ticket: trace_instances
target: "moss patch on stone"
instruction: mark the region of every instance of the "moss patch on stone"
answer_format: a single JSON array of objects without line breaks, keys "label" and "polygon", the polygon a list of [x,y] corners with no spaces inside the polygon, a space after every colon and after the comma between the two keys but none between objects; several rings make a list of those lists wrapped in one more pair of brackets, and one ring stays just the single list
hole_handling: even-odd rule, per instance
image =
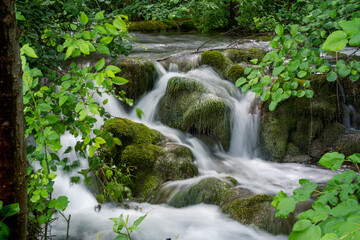
[{"label": "moss patch on stone", "polygon": [[122,85],[115,85],[115,92],[123,91],[122,90],[126,92],[126,96],[136,101],[141,96],[153,88],[158,76],[157,77],[157,72],[153,63],[145,59],[127,58],[117,66],[122,70],[118,75],[130,81],[126,84]]},{"label": "moss patch on stone", "polygon": [[175,77],[169,80],[167,88],[166,95],[161,100],[159,106],[159,117],[162,122],[167,125],[181,130],[189,132],[195,135],[204,134],[211,136],[220,142],[224,149],[228,149],[230,142],[231,129],[230,128],[230,109],[227,104],[226,101],[211,94],[204,84],[193,79]]},{"label": "moss patch on stone", "polygon": [[248,50],[242,49],[227,49],[225,52],[230,59],[234,62],[237,63],[243,62],[250,63],[250,60],[254,59],[258,59],[260,63],[265,55],[265,53],[263,50],[253,48],[255,49],[246,49]]},{"label": "moss patch on stone", "polygon": [[226,70],[232,65],[233,65],[233,62],[227,57],[222,53],[218,51],[213,50],[210,50],[203,52],[201,56],[201,64],[204,65],[208,65],[214,68],[219,74],[223,76],[224,75]]},{"label": "moss patch on stone", "polygon": [[231,217],[244,224],[254,224],[258,226],[262,221],[262,218],[264,210],[271,207],[270,204],[273,198],[272,196],[262,194],[260,195],[256,195],[250,198],[237,198],[225,204],[222,208],[223,212],[230,214]]},{"label": "moss patch on stone", "polygon": [[226,79],[231,81],[235,83],[238,78],[246,76],[244,74],[244,67],[240,65],[236,64],[235,64],[226,70],[225,75]]},{"label": "moss patch on stone", "polygon": [[219,206],[223,204],[228,198],[236,196],[236,193],[229,188],[233,185],[220,179],[211,177],[202,180],[198,183],[194,185],[184,192],[179,192],[170,200],[169,205],[176,207],[181,207],[203,203],[219,205]]}]

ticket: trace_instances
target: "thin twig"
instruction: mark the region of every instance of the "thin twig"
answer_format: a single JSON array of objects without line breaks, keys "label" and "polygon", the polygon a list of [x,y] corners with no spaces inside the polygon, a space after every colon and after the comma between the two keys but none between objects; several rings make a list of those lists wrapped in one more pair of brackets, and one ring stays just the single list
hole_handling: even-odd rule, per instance
[{"label": "thin twig", "polygon": [[67,229],[66,240],[68,240],[69,236],[69,232],[70,224],[71,215],[70,213],[68,218],[64,217],[66,216],[61,212],[59,212],[63,217],[66,221],[67,223]]},{"label": "thin twig", "polygon": [[197,48],[197,51],[200,51],[198,50],[204,46],[204,45],[213,40],[221,36],[229,33],[242,27],[244,26],[239,26],[237,27],[232,29],[226,32],[219,34],[208,40],[204,42],[201,46]]}]

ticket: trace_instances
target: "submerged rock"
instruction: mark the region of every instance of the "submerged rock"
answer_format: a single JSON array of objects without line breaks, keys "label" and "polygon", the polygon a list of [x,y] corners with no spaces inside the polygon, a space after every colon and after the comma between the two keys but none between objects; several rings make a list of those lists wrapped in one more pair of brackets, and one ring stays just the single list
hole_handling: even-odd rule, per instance
[{"label": "submerged rock", "polygon": [[196,135],[202,134],[210,136],[220,142],[223,148],[227,150],[230,144],[231,131],[230,120],[230,109],[227,102],[223,99],[211,94],[210,90],[202,83],[196,80],[182,77],[175,77],[169,80],[165,96],[161,100],[159,104],[159,117],[162,122],[167,125],[190,133]]},{"label": "submerged rock", "polygon": [[126,92],[126,97],[132,99],[137,100],[144,94],[153,88],[158,77],[154,64],[149,61],[145,59],[131,58],[127,58],[122,62],[118,65],[121,71],[118,75],[130,81],[126,84],[122,85],[115,85],[115,92],[124,91]]},{"label": "submerged rock", "polygon": [[196,164],[195,166],[192,153],[187,147],[172,143],[160,133],[147,127],[143,124],[133,122],[127,119],[114,118],[107,121],[103,126],[104,129],[113,134],[113,136],[119,138],[122,144],[113,146],[112,148],[102,147],[100,155],[109,165],[115,164],[119,171],[125,168],[132,174],[131,181],[127,183],[131,190],[135,198],[139,201],[144,201],[162,183],[169,180],[176,180],[190,178],[195,176],[199,173]]}]

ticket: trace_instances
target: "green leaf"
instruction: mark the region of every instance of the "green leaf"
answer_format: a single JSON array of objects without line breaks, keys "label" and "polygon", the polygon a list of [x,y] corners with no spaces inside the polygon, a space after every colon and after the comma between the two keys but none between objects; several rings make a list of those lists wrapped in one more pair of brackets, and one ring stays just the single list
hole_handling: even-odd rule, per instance
[{"label": "green leaf", "polygon": [[314,92],[311,90],[305,90],[305,96],[308,98],[312,98],[314,96]]},{"label": "green leaf", "polygon": [[296,70],[297,70],[297,69],[300,65],[300,60],[295,59],[297,60],[292,59],[287,65],[288,70],[292,71],[292,72]]},{"label": "green leaf", "polygon": [[59,100],[59,105],[60,107],[66,102],[69,97],[68,95],[64,95],[66,96],[62,96]]},{"label": "green leaf", "polygon": [[128,83],[128,80],[121,77],[115,77],[111,79],[112,82],[117,85],[122,85]]},{"label": "green leaf", "polygon": [[273,73],[272,71],[272,76],[276,76],[280,74],[285,68],[284,66],[282,66],[274,68]]},{"label": "green leaf", "polygon": [[90,54],[90,50],[88,44],[83,41],[81,41],[80,43],[79,41],[79,45],[80,51],[84,54],[88,55]]},{"label": "green leaf", "polygon": [[353,35],[349,41],[349,45],[352,46],[359,46],[360,44],[360,30],[359,32]]},{"label": "green leaf", "polygon": [[308,220],[301,220],[297,222],[296,222],[293,228],[293,230],[288,239],[291,240],[317,240],[321,238],[321,229],[319,226],[311,224],[312,223]]},{"label": "green leaf", "polygon": [[351,68],[345,65],[343,65],[338,71],[338,73],[340,77],[344,77],[348,76],[351,72]]},{"label": "green leaf", "polygon": [[89,107],[90,112],[95,115],[98,115],[99,114],[98,107],[96,104],[91,104]]},{"label": "green leaf", "polygon": [[104,37],[100,40],[100,44],[101,43],[105,45],[107,45],[111,43],[114,37]]},{"label": "green leaf", "polygon": [[277,101],[271,101],[271,103],[269,105],[269,109],[270,111],[274,111],[278,103]]},{"label": "green leaf", "polygon": [[70,28],[74,31],[78,30],[77,29],[77,26],[73,24],[70,24]]},{"label": "green leaf", "polygon": [[8,217],[12,216],[20,212],[20,210],[19,203],[14,203],[12,204],[6,205],[1,208],[0,211],[0,215],[5,218]]},{"label": "green leaf", "polygon": [[338,170],[342,164],[345,158],[346,157],[342,154],[335,152],[331,152],[333,153],[327,153],[319,160],[319,164],[320,164],[323,166],[332,170]]},{"label": "green leaf", "polygon": [[333,72],[328,73],[326,79],[328,80],[326,81],[332,82],[336,81],[337,77],[337,74],[336,73],[332,71]]},{"label": "green leaf", "polygon": [[258,63],[258,59],[253,59],[249,61],[253,64],[257,64]]},{"label": "green leaf", "polygon": [[78,102],[74,110],[76,111],[74,112],[78,112],[83,109],[84,109],[84,105],[83,102]]},{"label": "green leaf", "polygon": [[103,16],[104,11],[99,11],[101,12],[96,13],[95,18],[95,20],[100,20],[104,19],[104,14]]},{"label": "green leaf", "polygon": [[272,83],[272,80],[270,76],[266,75],[267,76],[263,76],[260,80],[260,83],[264,85],[268,85]]},{"label": "green leaf", "polygon": [[29,44],[25,44],[21,49],[21,51],[25,52],[23,53],[30,57],[34,58],[38,58],[38,57],[35,52],[34,49],[29,46]]},{"label": "green leaf", "polygon": [[263,91],[264,87],[261,83],[258,83],[256,84],[251,87],[251,91],[255,93],[261,93]]},{"label": "green leaf", "polygon": [[105,45],[101,44],[99,44],[97,48],[97,51],[101,53],[108,54],[110,54],[110,50]]},{"label": "green leaf", "polygon": [[329,233],[325,234],[325,235],[321,237],[321,240],[342,240],[334,233]]},{"label": "green leaf", "polygon": [[49,104],[45,103],[40,103],[42,104],[38,104],[38,109],[43,112],[48,112],[52,110],[52,108]]},{"label": "green leaf", "polygon": [[106,67],[106,71],[110,70],[111,71],[116,74],[117,73],[121,72],[121,69],[113,65],[109,65]]},{"label": "green leaf", "polygon": [[79,114],[79,121],[83,121],[87,115],[88,114],[88,110],[86,109],[82,109]]},{"label": "green leaf", "polygon": [[58,197],[58,202],[60,203],[60,207],[58,209],[54,208],[59,211],[63,211],[67,208],[69,201],[67,197],[65,196],[62,196]]},{"label": "green leaf", "polygon": [[250,87],[251,86],[247,83],[248,84],[243,85],[241,89],[242,94],[243,93],[246,93]]},{"label": "green leaf", "polygon": [[339,26],[349,35],[351,36],[355,34],[360,32],[360,18],[357,18],[351,21],[343,21],[339,22]]},{"label": "green leaf", "polygon": [[247,82],[247,79],[243,77],[242,77],[238,79],[237,80],[235,84],[236,87],[240,87],[242,85]]},{"label": "green leaf", "polygon": [[261,95],[260,99],[262,100],[260,101],[264,101],[264,102],[268,100],[271,94],[270,95],[270,91],[266,90],[268,91],[264,91]]},{"label": "green leaf", "polygon": [[101,34],[107,34],[107,32],[105,28],[99,25],[96,25],[94,28],[94,30],[100,33]]},{"label": "green leaf", "polygon": [[100,60],[96,63],[95,68],[98,72],[99,71],[105,66],[105,59],[104,58]]},{"label": "green leaf", "polygon": [[322,49],[330,51],[339,51],[345,48],[348,42],[346,33],[342,31],[335,31],[329,35],[322,47]]},{"label": "green leaf", "polygon": [[284,31],[284,27],[283,29],[282,25],[278,25],[275,27],[275,31],[277,35],[283,35]]},{"label": "green leaf", "polygon": [[120,16],[118,16],[114,19],[113,24],[116,28],[125,32],[126,30],[126,25],[125,23]]},{"label": "green leaf", "polygon": [[1,221],[0,224],[0,239],[2,239],[7,240],[10,235],[10,228],[5,224]]},{"label": "green leaf", "polygon": [[118,35],[118,31],[112,24],[106,23],[105,22],[104,26],[106,30],[109,34],[116,35]]},{"label": "green leaf", "polygon": [[82,25],[86,25],[88,23],[88,19],[87,15],[83,12],[81,12],[80,18],[80,22]]},{"label": "green leaf", "polygon": [[72,46],[69,46],[66,52],[66,54],[65,59],[69,58],[75,49],[75,45],[70,45]]},{"label": "green leaf", "polygon": [[89,150],[89,157],[93,157],[93,156],[95,152],[95,147],[94,146],[90,146],[88,152]]},{"label": "green leaf", "polygon": [[251,72],[252,68],[252,67],[249,66],[244,69],[244,74],[247,75]]},{"label": "green leaf", "polygon": [[140,217],[134,221],[133,225],[138,226],[139,226],[142,221],[146,218],[147,214],[145,214],[145,215]]},{"label": "green leaf", "polygon": [[271,204],[273,207],[277,207],[280,201],[284,199],[286,199],[287,195],[287,194],[282,191],[280,191],[274,198]]},{"label": "green leaf", "polygon": [[347,158],[348,160],[354,163],[360,163],[360,154],[358,153],[356,153],[352,155]]},{"label": "green leaf", "polygon": [[299,71],[297,74],[297,75],[299,78],[303,78],[307,75],[307,71]]},{"label": "green leaf", "polygon": [[280,200],[280,201],[277,206],[276,213],[275,217],[287,218],[289,213],[293,212],[295,209],[296,203],[297,203],[295,199],[293,198],[287,198]]}]

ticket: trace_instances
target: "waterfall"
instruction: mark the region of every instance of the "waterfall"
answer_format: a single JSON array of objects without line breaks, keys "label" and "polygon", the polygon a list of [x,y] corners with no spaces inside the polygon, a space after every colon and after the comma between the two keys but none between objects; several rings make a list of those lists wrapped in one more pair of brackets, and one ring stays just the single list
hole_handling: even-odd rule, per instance
[{"label": "waterfall", "polygon": [[[160,76],[154,88],[140,99],[134,109],[139,107],[144,113],[142,119],[138,119],[135,110],[127,114],[113,96],[103,95],[99,102],[105,98],[109,98],[109,103],[105,108],[112,116],[127,118],[133,121],[139,122],[159,131],[174,142],[188,147],[193,153],[195,160],[200,172],[200,176],[192,179],[164,183],[171,189],[169,197],[177,191],[188,188],[206,177],[215,177],[220,178],[230,176],[236,179],[241,187],[259,193],[275,194],[281,190],[289,193],[298,186],[298,179],[307,178],[313,181],[320,181],[328,179],[328,171],[298,164],[283,164],[266,161],[259,158],[257,153],[260,118],[260,114],[257,108],[255,96],[251,93],[243,94],[230,82],[224,80],[209,67],[193,68],[184,72],[174,61],[168,71],[160,64],[154,63]],[[109,203],[103,204],[99,212],[94,211],[97,202],[91,192],[83,184],[73,185],[69,183],[68,174],[59,174],[55,184],[54,196],[64,194],[69,197],[70,202],[65,214],[71,214],[70,233],[70,239],[96,239],[98,233],[102,233],[101,240],[113,239],[116,235],[112,230],[113,223],[109,218],[117,217],[122,213],[130,216],[130,223],[138,217],[148,213],[140,228],[133,233],[133,240],[163,240],[167,238],[176,239],[177,234],[181,240],[209,240],[232,239],[261,240],[286,239],[286,236],[275,236],[250,226],[246,226],[228,218],[217,206],[201,204],[183,208],[173,208],[166,204],[156,205],[145,203],[128,202],[128,208],[117,207]],[[164,125],[159,120],[157,116],[157,105],[166,92],[167,82],[173,77],[188,77],[204,83],[209,90],[209,96],[223,98],[231,108],[232,118],[232,131],[229,151],[225,151],[220,148],[208,146],[196,137]],[[61,217],[53,225],[52,234],[56,235],[55,239],[65,239],[66,229],[66,223]],[[66,135],[62,137],[62,145],[65,141],[70,145],[75,145],[76,140]],[[76,155],[69,153],[69,157],[77,159]],[[86,167],[83,159],[79,159],[82,163],[82,167]],[[192,62],[194,57],[189,55]]]},{"label": "waterfall", "polygon": [[346,95],[344,89],[341,84],[339,84],[339,88],[342,99],[343,117],[343,123],[349,130],[354,131],[358,131],[357,126],[355,126],[356,121],[359,122],[360,118],[360,117],[355,108],[348,100],[346,97]]}]

